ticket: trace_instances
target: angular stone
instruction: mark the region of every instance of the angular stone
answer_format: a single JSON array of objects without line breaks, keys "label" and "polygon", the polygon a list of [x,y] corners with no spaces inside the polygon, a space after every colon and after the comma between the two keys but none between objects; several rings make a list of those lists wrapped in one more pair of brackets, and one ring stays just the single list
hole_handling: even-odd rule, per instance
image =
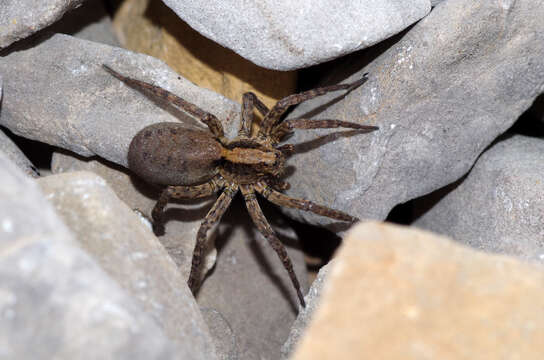
[{"label": "angular stone", "polygon": [[103,269],[135,299],[143,310],[150,315],[177,347],[176,354],[179,358],[204,359],[216,359],[213,342],[195,300],[186,284],[186,280],[182,275],[164,248],[148,227],[144,225],[135,213],[117,197],[102,178],[90,172],[73,172],[65,174],[53,175],[37,180],[46,197],[54,206],[57,212],[76,237],[81,247],[97,261]]},{"label": "angular stone", "polygon": [[65,12],[77,7],[84,2],[81,0],[49,0],[45,1],[21,0],[3,0],[0,10],[0,41],[0,49],[7,47],[14,42],[27,37],[31,35],[61,18]]},{"label": "angular stone", "polygon": [[0,151],[22,171],[29,176],[34,178],[39,177],[39,173],[35,166],[31,162],[15,143],[0,129]]},{"label": "angular stone", "polygon": [[430,0],[401,1],[397,0],[373,0],[340,2],[332,0],[322,1],[317,4],[311,0],[287,1],[270,1],[248,2],[240,0],[218,1],[195,1],[165,0],[164,2],[192,27],[205,36],[234,51],[262,67],[279,70],[290,70],[305,67],[336,58],[372,45],[399,32],[424,16],[430,11]]},{"label": "angular stone", "polygon": [[308,292],[305,297],[306,307],[300,310],[300,311],[290,330],[289,336],[281,349],[281,359],[288,359],[292,354],[303,335],[314,314],[317,310],[319,305],[319,301],[326,278],[329,273],[329,269],[333,267],[335,260],[333,259],[320,269]]},{"label": "angular stone", "polygon": [[166,111],[142,94],[130,88],[104,70],[101,64],[107,64],[122,74],[156,84],[179,95],[222,119],[228,136],[234,136],[239,127],[239,105],[234,103],[215,93],[198,87],[174,73],[161,61],[145,55],[132,53],[122,49],[58,34],[40,42],[26,45],[24,49],[14,49],[0,61],[0,73],[4,74],[5,84],[1,123],[16,134],[70,150],[84,156],[98,155],[110,161],[127,166],[126,156],[130,142],[134,135],[145,126],[162,121],[181,121],[189,126],[204,127],[201,123],[178,110],[170,107]]},{"label": "angular stone", "polygon": [[414,222],[416,226],[449,236],[469,246],[487,251],[513,255],[526,260],[544,263],[544,139],[514,136],[497,143],[481,155],[469,174],[461,183],[443,197],[430,209]]},{"label": "angular stone", "polygon": [[[100,159],[85,159],[66,153],[53,153],[52,164],[52,172],[56,174],[77,171],[90,171],[103,178],[120,199],[132,209],[136,209],[145,216],[149,217],[159,195],[159,190],[141,181],[124,168]],[[214,198],[180,203],[174,202],[168,204],[165,214],[165,233],[158,238],[178,267],[186,283],[190,272],[192,255],[196,241],[196,236],[198,229]],[[203,275],[214,266],[217,252],[213,246],[213,239],[216,232],[211,230],[208,234],[209,246],[202,268]]]},{"label": "angular stone", "polygon": [[[299,306],[297,297],[288,275],[278,257],[266,240],[258,232],[252,222],[242,201],[234,200],[221,223],[216,241],[218,252],[217,263],[214,270],[204,281],[197,295],[197,301],[202,308],[214,310],[221,314],[232,330],[239,359],[279,359],[281,345],[285,342]],[[307,275],[303,255],[300,250],[286,246],[304,294],[307,288]],[[263,207],[268,220],[286,245],[291,244],[295,233]],[[229,337],[228,345],[232,343]]]},{"label": "angular stone", "polygon": [[[353,81],[369,71],[370,80],[344,97],[335,93],[304,103],[296,108],[288,117],[332,118],[379,126],[380,130],[367,134],[331,134],[331,130],[297,131],[289,142],[297,144],[295,154],[288,163],[296,168],[293,175],[287,179],[292,185],[288,194],[313,200],[364,218],[384,219],[394,206],[433,191],[457,180],[468,171],[480,153],[515,121],[544,89],[544,34],[542,30],[544,7],[530,0],[491,2],[475,2],[471,0],[444,1],[405,34],[402,39],[365,67],[366,58],[352,58],[352,67],[339,68],[330,78],[332,83]],[[301,212],[289,211],[308,221],[323,224],[326,220]],[[354,69],[362,69],[347,79]]]},{"label": "angular stone", "polygon": [[294,92],[296,88],[297,73],[271,70],[256,65],[217,43],[203,36],[193,29],[161,1],[141,0],[125,0],[115,14],[114,21],[115,29],[125,48],[150,55],[162,60],[178,73],[199,86],[212,90],[236,102],[241,103],[243,93],[250,91],[255,93],[267,106],[272,107],[277,100]]},{"label": "angular stone", "polygon": [[41,193],[36,182],[25,175],[0,154],[0,276],[0,341],[3,358],[23,359],[176,359],[175,348],[150,316],[143,312],[127,294],[84,252],[78,247],[71,234]]},{"label": "angular stone", "polygon": [[292,360],[313,359],[360,359],[362,354],[370,354],[377,359],[449,359],[472,358],[476,353],[479,359],[498,359],[502,358],[539,359],[544,349],[544,315],[540,300],[544,295],[544,272],[542,267],[530,265],[508,257],[482,253],[456,244],[448,239],[424,231],[380,223],[367,223],[359,225],[349,233],[338,253],[323,290],[319,307]]}]

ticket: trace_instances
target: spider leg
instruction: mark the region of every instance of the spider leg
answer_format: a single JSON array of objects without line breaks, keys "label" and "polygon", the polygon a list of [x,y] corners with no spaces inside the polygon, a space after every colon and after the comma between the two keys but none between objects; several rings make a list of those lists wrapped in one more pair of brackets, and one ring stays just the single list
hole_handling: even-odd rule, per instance
[{"label": "spider leg", "polygon": [[243,136],[249,137],[251,132],[251,127],[253,120],[253,112],[254,106],[264,116],[270,111],[266,106],[254,93],[250,92],[243,93],[242,116],[242,121],[241,128],[238,135]]},{"label": "spider leg", "polygon": [[379,127],[359,124],[351,122],[336,120],[324,119],[326,120],[315,120],[300,118],[298,119],[293,119],[287,120],[273,127],[271,131],[271,137],[275,139],[278,142],[288,133],[295,129],[307,129],[330,128],[338,128],[338,127],[355,129],[360,130],[364,130],[364,132],[371,132],[379,129]]},{"label": "spider leg", "polygon": [[253,221],[259,230],[264,236],[275,251],[289,275],[293,285],[297,293],[301,306],[305,308],[305,302],[301,291],[299,282],[294,271],[292,263],[284,246],[278,238],[266,219],[258,203],[251,185],[242,185],[240,189],[244,197],[248,211]]},{"label": "spider leg", "polygon": [[266,115],[263,119],[261,128],[259,133],[262,137],[268,135],[271,129],[290,106],[298,104],[321,95],[323,95],[329,92],[340,90],[346,90],[350,91],[363,84],[368,79],[367,74],[364,74],[362,78],[352,83],[346,84],[340,84],[317,88],[296,94],[290,95],[279,100]]},{"label": "spider leg", "polygon": [[131,87],[144,90],[161,99],[169,103],[174,104],[191,115],[199,119],[208,126],[213,135],[219,139],[224,138],[224,131],[221,122],[212,114],[201,109],[195,105],[164,89],[154,85],[138,80],[127,77],[120,74],[103,63],[102,67],[113,76],[125,83]]},{"label": "spider leg", "polygon": [[170,199],[196,199],[212,195],[221,189],[224,185],[224,180],[219,177],[216,178],[209,181],[209,182],[198,185],[186,186],[169,186],[162,191],[152,211],[153,227],[155,232],[159,234],[163,232],[163,219],[164,209]]},{"label": "spider leg", "polygon": [[210,228],[219,221],[229,206],[237,191],[237,187],[234,185],[228,185],[218,198],[202,222],[197,233],[197,237],[192,259],[191,269],[188,281],[188,285],[194,295],[198,287],[199,275],[199,271],[207,238],[207,233]]},{"label": "spider leg", "polygon": [[293,198],[283,194],[271,188],[262,182],[259,182],[254,186],[255,190],[261,194],[271,202],[277,205],[282,206],[299,209],[306,211],[312,212],[319,215],[342,221],[353,222],[357,221],[358,219],[350,215],[343,212],[320,205],[319,205],[308,200]]}]

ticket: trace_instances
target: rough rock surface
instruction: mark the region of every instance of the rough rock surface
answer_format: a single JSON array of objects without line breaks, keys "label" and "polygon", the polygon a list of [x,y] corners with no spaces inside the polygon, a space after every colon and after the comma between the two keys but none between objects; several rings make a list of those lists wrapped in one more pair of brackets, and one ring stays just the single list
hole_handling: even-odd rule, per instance
[{"label": "rough rock surface", "polygon": [[[21,170],[28,175],[32,177],[36,177],[39,176],[37,169],[33,165],[30,161],[11,139],[3,132],[0,127],[0,151]],[[1,116],[2,92],[2,78],[0,75],[0,118]]]},{"label": "rough rock surface", "polygon": [[378,223],[368,223],[359,225],[349,233],[338,253],[325,284],[318,309],[292,360],[313,359],[360,359],[362,354],[371,354],[374,359],[471,359],[477,354],[478,359],[539,359],[544,349],[544,314],[540,300],[544,295],[544,272],[542,267],[530,265],[509,257],[482,253],[456,244],[448,239],[419,230]]},{"label": "rough rock surface", "polygon": [[306,304],[306,308],[301,309],[291,328],[288,339],[282,346],[281,351],[282,359],[288,359],[293,352],[298,343],[303,336],[307,326],[310,322],[313,315],[318,308],[320,296],[327,277],[329,273],[329,270],[333,265],[335,261],[333,258],[331,261],[320,269],[308,292],[305,297]]},{"label": "rough rock surface", "polygon": [[44,1],[22,0],[3,0],[0,7],[0,45],[0,49],[7,47],[14,42],[27,37],[33,34],[43,28],[53,23],[64,15],[64,13],[80,5],[84,0],[50,0]]},{"label": "rough rock surface", "polygon": [[115,13],[114,22],[115,30],[124,47],[131,50],[153,56],[162,60],[178,73],[199,86],[212,90],[236,102],[241,103],[243,93],[250,91],[255,93],[264,103],[270,107],[279,99],[293,93],[296,88],[297,72],[275,71],[258,66],[230,50],[203,36],[181,19],[161,1],[145,0],[125,0]]},{"label": "rough rock surface", "polygon": [[[248,215],[244,203],[238,199],[234,201],[222,220],[216,242],[218,249],[217,263],[215,268],[202,284],[197,296],[197,301],[201,307],[218,311],[225,318],[235,336],[228,339],[227,344],[236,344],[235,350],[238,354],[238,359],[278,359],[280,355],[280,348],[287,338],[298,307],[298,299],[287,273],[277,256],[263,236],[259,234]],[[267,211],[267,207],[263,206],[267,218],[286,246],[304,294],[307,288],[307,274],[302,252],[289,246],[294,236],[293,231],[273,215],[273,211]]]},{"label": "rough rock surface", "polygon": [[[289,142],[300,143],[290,163],[295,167],[294,175],[288,178],[292,186],[289,194],[318,201],[365,218],[384,219],[394,206],[433,191],[455,181],[468,171],[478,156],[496,137],[507,129],[544,89],[544,34],[542,30],[544,11],[541,1],[526,0],[490,2],[475,2],[471,0],[444,1],[379,57],[361,69],[369,59],[352,57],[346,67],[338,66],[337,73],[330,76],[333,83],[357,79],[365,72],[371,73],[369,81],[342,99],[337,92],[298,106],[289,117],[334,118],[381,126],[380,130],[369,134],[317,137],[330,131],[298,131]],[[352,74],[355,67],[361,70],[346,80],[346,74]],[[314,223],[323,223],[326,219],[313,217]],[[310,216],[297,212],[308,221]]]},{"label": "rough rock surface", "polygon": [[186,279],[181,274],[173,261],[149,228],[145,226],[129,207],[120,200],[102,178],[90,172],[73,172],[64,174],[48,176],[37,180],[45,196],[53,205],[64,222],[75,235],[81,247],[96,260],[103,269],[135,299],[143,310],[150,315],[177,347],[176,352],[177,357],[183,359],[216,359],[213,342],[194,298],[186,284]]},{"label": "rough rock surface", "polygon": [[[144,183],[125,169],[99,159],[83,159],[70,154],[54,153],[52,163],[52,172],[57,174],[67,172],[85,170],[100,175],[114,191],[119,198],[132,209],[137,210],[145,216],[149,217],[159,195],[159,190]],[[196,235],[201,222],[215,198],[210,198],[197,201],[173,202],[168,204],[165,214],[165,232],[159,239],[179,268],[184,279],[188,280],[191,264],[191,260],[196,240]],[[213,239],[216,231],[209,231],[208,236],[210,242],[206,257],[202,267],[203,275],[214,266],[217,252],[213,246]]]},{"label": "rough rock surface", "polygon": [[517,256],[526,260],[544,263],[544,139],[515,136],[499,142],[489,149],[479,158],[466,179],[441,199],[415,222],[416,226],[449,236],[467,245],[487,251]]},{"label": "rough rock surface", "polygon": [[126,167],[126,156],[130,142],[134,135],[145,126],[162,121],[181,121],[188,125],[204,126],[199,122],[174,108],[163,109],[154,102],[110,75],[100,66],[105,63],[123,74],[159,85],[223,119],[227,136],[233,136],[239,128],[239,105],[215,93],[198,87],[174,73],[162,62],[151,57],[118,48],[78,39],[70,36],[57,34],[47,39],[41,37],[35,44],[26,44],[25,48],[14,49],[0,61],[0,73],[4,74],[4,94],[1,123],[16,134],[70,150],[84,156],[97,155]]},{"label": "rough rock surface", "polygon": [[234,51],[258,65],[267,68],[281,70],[290,70],[317,64],[372,45],[404,29],[430,12],[430,0],[415,0],[411,1],[389,0],[345,1],[323,0],[317,3],[311,0],[287,1],[279,2],[270,0],[255,2],[249,2],[241,0],[217,1],[195,1],[165,0],[164,2],[192,27],[205,36]]},{"label": "rough rock surface", "polygon": [[41,193],[37,184],[14,166],[4,155],[0,154],[0,266],[0,347],[4,358],[31,359],[175,359],[175,348],[157,326],[114,281],[109,278],[92,259],[77,246],[73,237]]}]

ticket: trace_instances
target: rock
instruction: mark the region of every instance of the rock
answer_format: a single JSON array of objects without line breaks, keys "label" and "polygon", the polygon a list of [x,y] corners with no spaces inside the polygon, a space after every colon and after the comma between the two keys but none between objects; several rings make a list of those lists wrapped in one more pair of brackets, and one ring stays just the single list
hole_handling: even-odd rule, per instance
[{"label": "rock", "polygon": [[[239,128],[239,105],[234,103],[215,93],[198,87],[174,73],[163,62],[148,56],[134,53],[121,49],[58,34],[34,44],[27,44],[24,49],[13,50],[0,61],[0,73],[5,74],[5,84],[1,123],[16,134],[73,151],[83,156],[97,155],[123,166],[127,165],[126,156],[129,144],[134,135],[145,126],[162,121],[182,121],[189,126],[204,126],[175,108],[163,110],[147,97],[125,85],[105,71],[101,66],[104,62],[124,75],[154,83],[181,96],[222,119],[228,136],[234,136]],[[171,112],[180,117],[173,116]]]},{"label": "rock", "polygon": [[[132,209],[136,209],[143,214],[149,217],[159,195],[159,190],[145,183],[120,166],[116,166],[101,159],[84,159],[69,154],[57,152],[53,154],[52,165],[52,170],[55,174],[77,171],[90,171],[102,177],[121,200]],[[168,204],[165,215],[165,233],[159,237],[161,242],[177,265],[185,282],[189,276],[192,256],[196,240],[196,235],[201,222],[215,198],[180,203],[176,202]],[[210,231],[207,236],[210,240],[207,255],[203,263],[203,276],[215,263],[217,252],[213,246],[213,239],[216,231]]]},{"label": "rock", "polygon": [[71,11],[67,14],[59,21],[46,30],[57,33],[61,33],[71,35],[83,39],[113,46],[120,46],[113,30],[111,19],[105,8],[103,0],[87,0],[79,7]]},{"label": "rock", "polygon": [[115,29],[125,48],[135,51],[151,55],[164,61],[179,74],[202,87],[215,91],[236,102],[241,103],[243,93],[252,91],[269,107],[273,106],[278,99],[291,94],[296,90],[297,72],[288,72],[269,70],[256,65],[228,49],[203,36],[193,29],[177,16],[173,11],[160,1],[140,0],[125,0],[115,14],[114,21]]},{"label": "rock", "polygon": [[[0,151],[22,171],[29,176],[35,178],[39,177],[39,173],[37,169],[26,156],[12,140],[0,129]],[[1,102],[1,96],[0,99]]]},{"label": "rock", "polygon": [[[444,1],[411,29],[395,44],[365,67],[366,57],[351,57],[352,67],[345,66],[330,76],[331,83],[348,82],[360,78],[365,71],[370,73],[369,81],[343,98],[341,94],[335,93],[299,105],[288,117],[333,118],[380,126],[380,130],[367,134],[330,134],[333,130],[297,131],[289,142],[298,144],[289,164],[296,169],[288,180],[292,185],[288,195],[310,199],[356,215],[360,218],[384,219],[394,206],[431,192],[457,180],[468,171],[478,156],[496,137],[507,129],[544,89],[544,34],[541,30],[544,8],[529,0],[478,3],[470,0]],[[288,213],[316,224],[323,224],[327,220],[296,211]]]},{"label": "rock", "polygon": [[218,359],[223,360],[235,360],[239,359],[239,349],[238,340],[231,326],[224,316],[217,310],[209,308],[201,308],[201,312],[209,328],[213,338],[218,355]]},{"label": "rock", "polygon": [[449,236],[467,245],[486,251],[513,255],[526,260],[544,263],[544,178],[544,140],[520,136],[513,136],[497,143],[481,155],[466,179],[443,197],[430,209],[414,222],[416,226]]},{"label": "rock", "polygon": [[284,2],[279,3],[271,0],[253,3],[239,0],[221,1],[194,1],[164,0],[166,4],[193,28],[205,36],[232,50],[262,67],[279,70],[290,70],[309,66],[339,57],[374,44],[399,32],[424,16],[430,11],[430,0],[400,1],[396,0],[380,1],[353,1],[349,2],[321,1],[317,6],[314,1],[308,0]]},{"label": "rock", "polygon": [[306,307],[301,309],[297,317],[292,326],[287,340],[283,345],[281,349],[281,359],[288,359],[293,352],[298,343],[303,336],[306,329],[318,307],[321,293],[330,269],[335,261],[332,259],[331,261],[320,269],[317,276],[311,285],[310,289],[305,297]]},{"label": "rock", "polygon": [[[243,202],[234,200],[221,223],[216,241],[218,252],[217,263],[214,270],[204,281],[197,295],[197,301],[202,308],[215,310],[221,314],[230,326],[235,337],[226,344],[232,344],[236,339],[237,345],[238,359],[278,359],[280,355],[280,348],[287,338],[291,325],[295,318],[298,305],[297,297],[287,273],[277,256],[263,236],[258,233],[249,216]],[[307,288],[306,280],[307,276],[303,255],[298,249],[286,246],[304,294]],[[278,234],[289,234],[288,237],[280,235],[280,240],[289,246],[295,234],[264,207],[265,215]],[[265,205],[265,201],[261,201],[261,205]]]},{"label": "rock", "polygon": [[505,256],[491,255],[460,246],[447,239],[419,230],[379,223],[367,223],[359,225],[350,232],[339,251],[325,284],[318,309],[292,360],[313,359],[360,359],[363,353],[378,359],[451,359],[470,358],[477,354],[478,359],[495,359],[504,358],[539,359],[543,350],[542,339],[544,335],[544,314],[539,300],[544,296],[544,272],[542,267],[530,265]]},{"label": "rock", "polygon": [[[39,173],[32,163],[9,137],[0,129],[0,152],[2,153],[21,170],[26,174],[32,177],[38,177]],[[2,78],[0,75],[0,118],[1,116],[2,90]]]},{"label": "rock", "polygon": [[41,178],[38,182],[47,199],[53,204],[57,212],[75,235],[81,247],[97,261],[103,269],[135,299],[143,310],[150,315],[177,347],[176,354],[177,358],[204,359],[217,359],[213,343],[195,300],[186,284],[186,279],[181,274],[173,261],[149,228],[145,226],[126,204],[120,200],[102,178],[90,172],[72,172]]},{"label": "rock", "polygon": [[138,307],[135,303],[114,281],[110,279],[90,257],[78,247],[73,237],[41,193],[35,181],[25,175],[0,153],[0,251],[0,313],[2,317],[0,324],[0,341],[3,358],[19,359],[176,359],[175,348],[151,318]]},{"label": "rock", "polygon": [[7,47],[14,42],[27,37],[33,34],[58,20],[69,10],[77,7],[83,3],[83,0],[52,0],[36,2],[32,0],[4,0],[0,9],[0,22],[2,25],[0,28],[0,49]]}]

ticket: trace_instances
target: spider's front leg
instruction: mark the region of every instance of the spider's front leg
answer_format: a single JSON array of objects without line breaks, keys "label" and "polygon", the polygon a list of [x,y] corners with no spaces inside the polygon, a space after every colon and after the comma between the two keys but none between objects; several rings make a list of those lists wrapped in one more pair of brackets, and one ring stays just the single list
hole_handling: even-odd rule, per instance
[{"label": "spider's front leg", "polygon": [[264,117],[270,111],[266,106],[253,92],[247,92],[243,94],[242,112],[241,127],[238,136],[242,136],[249,137],[251,133],[251,128],[254,116],[253,117],[253,112],[255,106]]},{"label": "spider's front leg", "polygon": [[266,137],[270,132],[274,125],[278,122],[280,118],[290,106],[295,105],[330,92],[340,90],[346,90],[350,91],[356,88],[368,80],[368,74],[365,73],[362,78],[352,83],[346,84],[340,84],[322,87],[317,88],[296,94],[290,95],[278,101],[270,111],[266,115],[263,119],[259,135],[262,137]]},{"label": "spider's front leg", "polygon": [[297,293],[301,306],[305,308],[305,302],[301,290],[299,282],[294,271],[292,263],[284,246],[278,238],[266,219],[258,203],[251,185],[242,185],[240,189],[244,197],[248,211],[254,223],[267,240],[278,256],[288,273]]},{"label": "spider's front leg", "polygon": [[358,221],[358,219],[346,213],[320,205],[308,200],[293,198],[283,194],[273,189],[263,182],[259,182],[254,186],[255,190],[268,200],[273,203],[279,206],[283,206],[308,211],[323,216],[338,220],[349,222],[353,222]]},{"label": "spider's front leg", "polygon": [[214,136],[219,139],[224,139],[224,131],[221,123],[216,116],[201,109],[197,106],[164,89],[146,82],[134,79],[124,76],[112,69],[103,63],[103,68],[116,78],[122,81],[131,87],[143,90],[151,94],[168,103],[174,104],[191,115],[201,120],[205,124],[206,124]]},{"label": "spider's front leg", "polygon": [[194,199],[201,198],[213,195],[224,186],[223,180],[218,177],[204,184],[189,186],[169,186],[162,191],[151,213],[153,221],[153,229],[156,234],[162,234],[164,231],[164,221],[163,217],[164,213],[164,209],[170,199]]},{"label": "spider's front leg", "polygon": [[330,119],[314,120],[302,118],[297,119],[292,119],[281,122],[283,123],[278,124],[272,128],[270,135],[276,143],[280,141],[288,133],[295,129],[307,129],[330,128],[348,128],[357,130],[361,130],[361,132],[371,132],[379,129],[379,127],[359,124],[351,122]]}]

